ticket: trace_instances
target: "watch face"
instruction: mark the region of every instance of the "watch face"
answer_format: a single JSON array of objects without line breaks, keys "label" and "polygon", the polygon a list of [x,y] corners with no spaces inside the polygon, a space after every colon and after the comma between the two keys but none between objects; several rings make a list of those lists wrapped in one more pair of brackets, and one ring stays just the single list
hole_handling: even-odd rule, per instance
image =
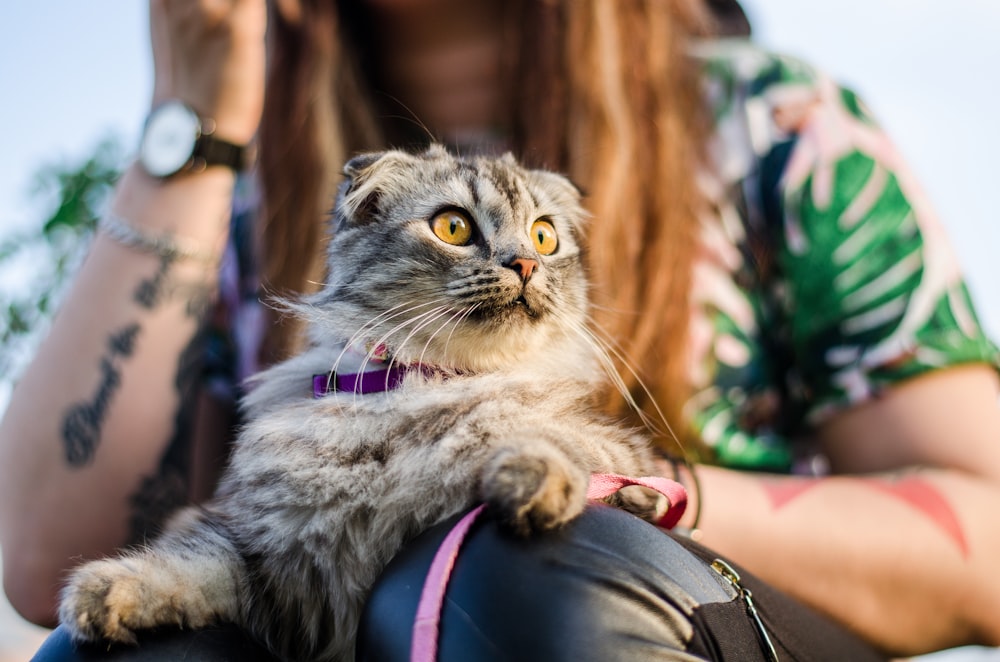
[{"label": "watch face", "polygon": [[200,123],[196,114],[184,104],[172,100],[156,108],[149,116],[140,145],[139,158],[146,171],[153,176],[162,177],[176,173],[191,159],[200,130]]}]

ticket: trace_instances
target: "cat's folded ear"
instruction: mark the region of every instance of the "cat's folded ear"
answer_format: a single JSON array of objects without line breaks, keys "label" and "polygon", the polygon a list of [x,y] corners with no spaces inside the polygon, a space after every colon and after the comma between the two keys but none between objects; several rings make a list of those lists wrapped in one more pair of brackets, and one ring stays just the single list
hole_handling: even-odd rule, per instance
[{"label": "cat's folded ear", "polygon": [[382,157],[386,155],[386,152],[370,152],[360,154],[355,156],[346,162],[343,168],[343,174],[348,178],[352,180],[359,178],[367,170],[379,161]]},{"label": "cat's folded ear", "polygon": [[[569,198],[579,203],[586,194],[584,190],[567,176],[550,170],[533,168],[527,170],[530,178],[534,178],[536,182],[545,186],[559,190]],[[512,152],[507,151],[500,158],[501,162],[516,168],[524,167],[517,159]]]},{"label": "cat's folded ear", "polygon": [[545,170],[531,170],[528,174],[529,178],[533,180],[535,184],[560,199],[562,203],[576,207],[580,206],[585,195],[583,190],[567,177],[561,174]]},{"label": "cat's folded ear", "polygon": [[339,190],[335,213],[337,227],[349,224],[367,223],[378,219],[380,214],[380,201],[385,183],[391,180],[392,176],[410,156],[398,151],[362,153],[347,161],[343,169],[344,181]]},{"label": "cat's folded ear", "polygon": [[547,171],[543,171],[547,177],[558,179],[556,185],[564,188],[575,200],[580,201],[587,195],[586,191],[575,181],[564,175]]},{"label": "cat's folded ear", "polygon": [[[549,170],[541,169],[532,169],[528,171],[529,177],[535,180],[535,182],[551,190],[559,191],[566,198],[575,202],[580,202],[586,194],[580,186],[566,176],[562,174]],[[516,165],[516,161],[510,153],[505,153],[502,159]]]}]

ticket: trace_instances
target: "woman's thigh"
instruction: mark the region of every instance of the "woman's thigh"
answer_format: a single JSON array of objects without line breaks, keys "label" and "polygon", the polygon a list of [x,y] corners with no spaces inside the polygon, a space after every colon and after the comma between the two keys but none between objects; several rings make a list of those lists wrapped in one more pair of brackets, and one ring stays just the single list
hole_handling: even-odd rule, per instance
[{"label": "woman's thigh", "polygon": [[136,645],[98,643],[81,645],[72,642],[66,629],[59,627],[49,636],[32,659],[32,662],[173,662],[180,660],[187,662],[278,662],[276,658],[244,632],[232,624],[194,630],[183,630],[172,628],[139,632]]},{"label": "woman's thigh", "polygon": [[[744,597],[710,565],[716,555],[689,541],[669,535],[623,511],[603,506],[590,506],[582,516],[563,529],[522,541],[509,535],[487,518],[476,524],[463,545],[453,569],[442,609],[438,645],[441,662],[461,660],[581,661],[710,659],[748,661],[769,659],[756,621],[749,615]],[[392,562],[374,588],[359,631],[358,659],[366,662],[408,660],[413,624],[425,576],[433,556],[455,520],[438,526],[416,539]],[[741,586],[752,587],[767,633],[780,659],[841,660],[883,660],[856,637],[741,571]]]},{"label": "woman's thigh", "polygon": [[[438,659],[443,662],[505,660],[532,662],[640,660],[767,660],[761,637],[741,595],[709,565],[715,554],[688,541],[670,535],[620,510],[591,505],[582,516],[563,529],[527,539],[513,538],[487,517],[476,524],[463,545],[451,575],[441,615]],[[426,573],[441,542],[454,524],[455,520],[440,524],[415,539],[392,561],[373,590],[358,635],[358,661],[375,662],[409,660],[412,628]],[[138,646],[91,645],[75,647],[62,628],[55,630],[33,660],[66,662],[175,660],[272,662],[275,658],[238,628],[225,625],[201,630],[140,632]],[[740,570],[742,586],[752,589],[761,617],[780,659],[839,660],[865,661],[883,659],[850,634]]]}]

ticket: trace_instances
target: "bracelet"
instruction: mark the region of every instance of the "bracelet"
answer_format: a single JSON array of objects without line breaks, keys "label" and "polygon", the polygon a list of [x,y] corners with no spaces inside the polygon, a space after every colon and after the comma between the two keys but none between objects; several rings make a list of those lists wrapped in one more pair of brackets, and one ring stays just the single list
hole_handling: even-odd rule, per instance
[{"label": "bracelet", "polygon": [[699,477],[695,471],[693,464],[685,458],[682,463],[691,477],[692,485],[695,498],[695,504],[694,517],[688,532],[689,537],[696,542],[701,540],[702,536],[702,532],[699,526],[702,512],[703,494]]},{"label": "bracelet", "polygon": [[210,264],[215,263],[215,257],[213,253],[193,244],[167,234],[155,235],[149,234],[139,230],[115,214],[108,212],[100,219],[98,226],[107,236],[122,245],[159,256],[165,260],[171,261],[185,259]]}]

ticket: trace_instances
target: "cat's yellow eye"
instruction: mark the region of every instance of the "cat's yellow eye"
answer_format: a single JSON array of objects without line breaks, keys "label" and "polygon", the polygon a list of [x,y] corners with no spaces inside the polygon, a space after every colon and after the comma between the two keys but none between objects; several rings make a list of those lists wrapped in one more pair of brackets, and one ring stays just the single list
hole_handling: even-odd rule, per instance
[{"label": "cat's yellow eye", "polygon": [[531,229],[531,235],[537,252],[542,255],[550,255],[554,253],[558,247],[558,241],[555,228],[550,221],[540,219],[534,222]]},{"label": "cat's yellow eye", "polygon": [[469,244],[473,236],[473,225],[461,212],[450,210],[439,213],[431,219],[430,226],[435,235],[443,241],[451,245],[462,246]]}]

